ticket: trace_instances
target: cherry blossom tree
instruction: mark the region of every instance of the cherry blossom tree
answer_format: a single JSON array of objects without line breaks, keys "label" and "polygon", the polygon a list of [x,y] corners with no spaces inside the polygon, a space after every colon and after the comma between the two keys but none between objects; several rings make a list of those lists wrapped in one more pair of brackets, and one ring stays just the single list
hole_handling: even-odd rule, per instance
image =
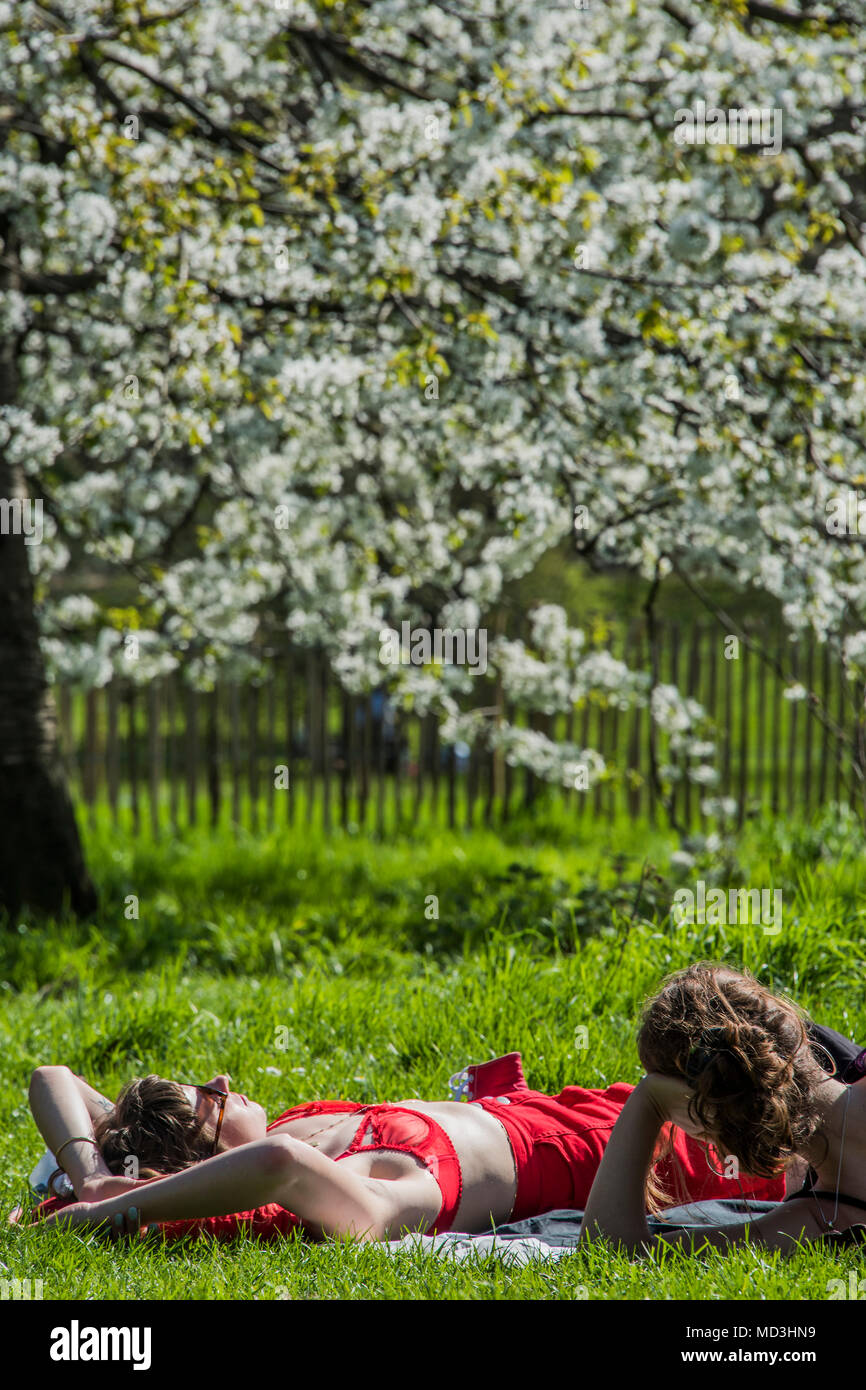
[{"label": "cherry blossom tree", "polygon": [[[381,631],[404,621],[452,629],[476,628],[504,589],[565,537],[592,566],[625,568],[647,583],[650,609],[665,578],[676,573],[705,600],[712,579],[775,596],[793,635],[809,627],[843,656],[859,699],[866,676],[866,571],[857,517],[866,402],[864,261],[866,66],[862,13],[853,4],[708,0],[697,9],[669,1],[480,0],[473,6],[394,0],[187,0],[160,10],[118,0],[0,1],[3,48],[0,96],[0,316],[4,348],[0,405],[0,499],[28,498],[45,508],[42,537],[0,534],[0,570],[14,599],[0,623],[0,754],[8,825],[2,902],[56,906],[64,892],[83,911],[92,899],[58,765],[46,671],[100,685],[119,669],[143,683],[174,667],[205,688],[221,670],[254,675],[256,633],[269,624],[326,647],[338,677],[352,689],[388,680],[413,707],[438,709],[452,737],[468,728],[552,780],[604,771],[598,754],[460,707],[473,682],[465,666],[381,666]],[[647,704],[676,757],[658,776],[713,779],[701,709],[675,690],[591,647],[554,604],[534,614],[531,645],[498,637],[488,651],[506,694],[552,713],[588,696]],[[84,593],[79,577],[94,569],[125,581],[130,603],[109,608]],[[55,882],[40,893],[35,868],[49,804],[57,821]],[[853,776],[863,781],[861,745],[850,748]]]}]

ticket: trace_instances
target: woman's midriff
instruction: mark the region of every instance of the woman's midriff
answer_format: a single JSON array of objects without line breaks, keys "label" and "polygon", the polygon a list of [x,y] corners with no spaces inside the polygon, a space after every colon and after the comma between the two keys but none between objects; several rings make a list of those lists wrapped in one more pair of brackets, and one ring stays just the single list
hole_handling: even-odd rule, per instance
[{"label": "woman's midriff", "polygon": [[[487,1229],[491,1223],[502,1224],[507,1221],[513,1208],[517,1187],[514,1159],[507,1133],[498,1119],[478,1106],[454,1102],[428,1102],[414,1099],[391,1103],[394,1108],[405,1108],[429,1115],[447,1134],[458,1156],[463,1182],[462,1198],[452,1226],[454,1230],[479,1231]],[[335,1124],[333,1115],[315,1114],[288,1121],[281,1129],[298,1139],[313,1140],[320,1152],[335,1159],[346,1152],[364,1122],[364,1115],[346,1113]],[[411,1155],[374,1150],[370,1154],[356,1153],[342,1160],[355,1171],[367,1176],[386,1176],[386,1168],[395,1177],[412,1171],[418,1162]]]}]

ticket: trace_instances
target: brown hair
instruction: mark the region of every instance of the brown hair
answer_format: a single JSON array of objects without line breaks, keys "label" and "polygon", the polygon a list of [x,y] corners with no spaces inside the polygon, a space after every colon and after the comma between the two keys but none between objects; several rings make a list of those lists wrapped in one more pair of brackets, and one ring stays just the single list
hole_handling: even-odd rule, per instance
[{"label": "brown hair", "polygon": [[125,1161],[131,1157],[136,1160],[136,1172],[130,1176],[153,1177],[181,1171],[209,1156],[210,1144],[184,1090],[178,1083],[151,1074],[129,1082],[121,1091],[111,1113],[94,1123],[94,1132],[109,1171],[118,1175],[126,1175]]},{"label": "brown hair", "polygon": [[[810,1048],[802,1012],[793,1002],[772,993],[748,973],[711,963],[697,963],[669,977],[645,1006],[638,1038],[638,1053],[645,1071],[683,1078],[694,1089],[688,1113],[710,1138],[720,1155],[735,1156],[745,1173],[767,1177],[778,1176],[814,1137],[819,1125],[815,1093],[824,1076]],[[650,1208],[656,1210],[665,1196],[652,1172],[646,1191]]]}]

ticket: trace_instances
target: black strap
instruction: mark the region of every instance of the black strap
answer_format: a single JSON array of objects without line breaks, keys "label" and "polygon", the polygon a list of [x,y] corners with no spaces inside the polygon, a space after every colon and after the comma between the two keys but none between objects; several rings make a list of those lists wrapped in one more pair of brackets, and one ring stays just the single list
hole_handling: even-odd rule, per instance
[{"label": "black strap", "polygon": [[834,1232],[824,1233],[819,1239],[826,1244],[839,1248],[846,1248],[866,1245],[866,1225],[860,1224],[855,1224],[840,1232]]},{"label": "black strap", "polygon": [[[782,1200],[787,1201],[806,1196],[829,1199],[835,1202],[837,1198],[837,1192],[816,1189],[805,1183],[803,1188],[796,1192],[788,1195]],[[866,1200],[852,1197],[839,1191],[838,1198],[839,1204],[844,1204],[866,1210]]]},{"label": "black strap", "polygon": [[816,1197],[823,1197],[834,1201],[838,1198],[839,1203],[856,1207],[866,1211],[866,1200],[852,1197],[847,1194],[840,1192],[838,1193],[821,1190],[813,1190],[812,1195]]},{"label": "black strap", "polygon": [[819,1048],[814,1050],[814,1054],[822,1065],[826,1065],[826,1058],[824,1052],[829,1053],[834,1062],[834,1078],[847,1083],[854,1083],[866,1073],[866,1049],[861,1049],[858,1044],[838,1032],[823,1025],[810,1021],[806,1025],[807,1034],[812,1042],[819,1044]]}]

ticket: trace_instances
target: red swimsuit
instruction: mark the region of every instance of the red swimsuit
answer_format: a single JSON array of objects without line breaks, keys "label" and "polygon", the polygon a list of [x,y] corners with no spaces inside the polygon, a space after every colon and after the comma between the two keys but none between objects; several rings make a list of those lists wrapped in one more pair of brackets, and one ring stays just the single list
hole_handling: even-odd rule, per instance
[{"label": "red swimsuit", "polygon": [[458,1156],[449,1137],[442,1127],[424,1112],[387,1104],[367,1105],[346,1101],[318,1101],[294,1107],[277,1118],[268,1128],[268,1133],[288,1121],[314,1114],[362,1113],[366,1115],[366,1123],[361,1123],[350,1146],[336,1161],[372,1149],[392,1150],[412,1155],[428,1168],[440,1188],[442,1204],[429,1233],[433,1234],[450,1229],[460,1205],[463,1187]]},{"label": "red swimsuit", "polygon": [[[449,1137],[438,1123],[422,1112],[387,1104],[367,1105],[349,1101],[326,1100],[307,1103],[289,1109],[267,1126],[269,1134],[290,1120],[318,1114],[364,1114],[366,1121],[362,1120],[350,1145],[335,1161],[372,1149],[384,1149],[410,1154],[425,1165],[438,1183],[443,1198],[440,1210],[428,1234],[449,1230],[460,1205],[463,1184],[458,1156]],[[164,1238],[171,1240],[190,1234],[206,1233],[220,1240],[228,1240],[244,1231],[265,1239],[272,1239],[302,1229],[299,1219],[276,1203],[253,1210],[226,1216],[160,1223]]]}]

